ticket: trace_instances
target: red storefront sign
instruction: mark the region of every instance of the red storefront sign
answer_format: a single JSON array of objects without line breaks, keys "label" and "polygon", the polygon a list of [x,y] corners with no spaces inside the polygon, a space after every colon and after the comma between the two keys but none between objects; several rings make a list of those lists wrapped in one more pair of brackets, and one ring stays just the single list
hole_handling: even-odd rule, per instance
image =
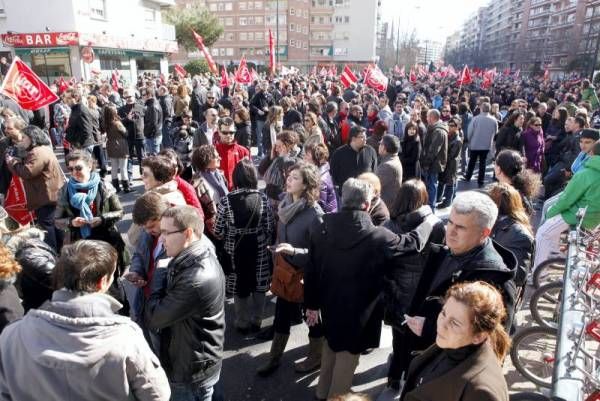
[{"label": "red storefront sign", "polygon": [[5,45],[15,47],[49,47],[58,46],[79,45],[79,32],[51,32],[49,33],[29,33],[7,34],[1,34],[2,41]]}]

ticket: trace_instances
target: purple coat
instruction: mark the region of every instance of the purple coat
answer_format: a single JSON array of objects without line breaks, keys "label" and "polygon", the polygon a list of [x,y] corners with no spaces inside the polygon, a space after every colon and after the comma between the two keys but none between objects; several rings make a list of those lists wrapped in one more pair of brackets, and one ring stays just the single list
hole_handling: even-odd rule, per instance
[{"label": "purple coat", "polygon": [[321,183],[319,204],[325,213],[330,213],[337,212],[338,205],[334,187],[331,176],[329,172],[329,163],[326,163],[319,167],[321,179]]},{"label": "purple coat", "polygon": [[522,135],[522,139],[524,144],[525,154],[527,161],[527,168],[531,169],[538,173],[541,173],[542,167],[542,163],[544,152],[545,142],[542,128],[539,132],[535,132],[530,126]]}]

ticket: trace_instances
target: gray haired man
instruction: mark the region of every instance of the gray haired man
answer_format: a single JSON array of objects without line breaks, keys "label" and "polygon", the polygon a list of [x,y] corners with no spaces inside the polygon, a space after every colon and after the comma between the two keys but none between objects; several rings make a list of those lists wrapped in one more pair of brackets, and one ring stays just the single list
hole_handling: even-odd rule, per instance
[{"label": "gray haired man", "polygon": [[325,341],[323,345],[319,381],[316,392],[317,399],[326,399],[346,393],[350,390],[354,373],[361,353],[370,348],[375,348],[379,346],[383,308],[380,298],[382,292],[383,274],[401,255],[422,250],[437,220],[432,216],[414,230],[406,234],[397,235],[385,228],[374,226],[368,213],[372,196],[372,189],[369,183],[350,177],[343,185],[341,212],[323,215],[321,221],[313,224],[310,235],[310,265],[305,270],[305,305],[307,309],[307,322],[310,326],[319,320],[319,312],[322,316]]},{"label": "gray haired man", "polygon": [[511,327],[515,304],[516,288],[514,283],[517,261],[512,252],[496,243],[489,237],[498,214],[497,206],[487,194],[476,191],[468,191],[458,194],[452,205],[446,232],[446,246],[433,246],[409,310],[407,321],[404,355],[402,359],[403,371],[407,369],[410,362],[412,352],[424,350],[435,342],[437,327],[437,318],[442,306],[439,300],[443,298],[450,287],[456,283],[482,280],[501,290],[508,316],[504,326]]}]

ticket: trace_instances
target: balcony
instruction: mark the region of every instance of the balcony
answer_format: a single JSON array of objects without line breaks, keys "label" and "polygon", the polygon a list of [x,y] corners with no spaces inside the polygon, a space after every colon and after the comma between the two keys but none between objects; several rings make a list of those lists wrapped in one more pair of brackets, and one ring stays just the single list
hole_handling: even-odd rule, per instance
[{"label": "balcony", "polygon": [[162,39],[164,40],[175,41],[176,39],[175,26],[170,24],[163,24],[165,23],[161,24]]},{"label": "balcony", "polygon": [[330,30],[334,28],[334,24],[332,23],[316,24],[318,23],[310,23],[310,30]]}]

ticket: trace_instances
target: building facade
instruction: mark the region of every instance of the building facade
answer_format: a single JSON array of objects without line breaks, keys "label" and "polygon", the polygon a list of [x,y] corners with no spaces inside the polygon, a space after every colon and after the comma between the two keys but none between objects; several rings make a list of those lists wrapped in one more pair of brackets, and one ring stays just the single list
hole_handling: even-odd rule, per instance
[{"label": "building facade", "polygon": [[71,77],[88,79],[94,76],[108,77],[116,69],[127,82],[135,82],[137,75],[143,72],[168,73],[168,55],[178,50],[173,26],[162,23],[161,12],[163,8],[175,5],[174,0],[56,0],[48,1],[28,0],[10,1],[4,0],[1,5],[0,26],[2,44],[1,53],[19,56],[43,79],[50,83],[62,76],[67,79]]},{"label": "building facade", "polygon": [[435,62],[439,60],[443,55],[443,43],[437,41],[429,40],[425,40],[420,42],[418,47],[419,51],[417,58],[417,63],[429,65],[430,62]]},{"label": "building facade", "polygon": [[[459,32],[461,41],[448,40],[445,51],[446,59],[454,64],[467,64],[487,68],[496,66],[500,69],[509,68],[513,70],[520,69],[525,73],[537,74],[547,68],[552,76],[560,76],[574,72],[589,76],[597,68],[600,43],[600,0],[496,0],[480,10],[475,17],[465,22]],[[474,34],[478,29],[479,35]]]},{"label": "building facade", "polygon": [[[276,41],[278,63],[306,70],[317,64],[346,63],[368,63],[376,61],[376,32],[379,20],[380,0],[267,0],[251,1],[229,0],[175,0],[179,5],[185,7],[205,7],[217,16],[224,29],[223,35],[210,48],[216,62],[226,65],[237,63],[244,54],[249,62],[259,66],[268,66],[268,36],[270,28]],[[176,62],[184,62],[190,59],[202,57],[198,52],[186,52],[182,49],[171,61]]]}]

